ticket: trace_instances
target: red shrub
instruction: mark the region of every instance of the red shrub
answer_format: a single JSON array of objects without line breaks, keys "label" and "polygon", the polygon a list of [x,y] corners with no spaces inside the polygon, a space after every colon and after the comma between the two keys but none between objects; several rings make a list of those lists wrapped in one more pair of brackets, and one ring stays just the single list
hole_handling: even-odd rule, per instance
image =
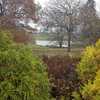
[{"label": "red shrub", "polygon": [[77,89],[78,85],[78,83],[77,74],[75,70],[77,62],[78,63],[80,59],[81,58],[72,58],[68,56],[66,57],[62,57],[58,56],[50,57],[44,56],[43,59],[44,63],[46,63],[48,67],[48,71],[51,84],[52,89],[51,93],[54,97],[61,96],[61,95],[71,97],[73,91]]}]

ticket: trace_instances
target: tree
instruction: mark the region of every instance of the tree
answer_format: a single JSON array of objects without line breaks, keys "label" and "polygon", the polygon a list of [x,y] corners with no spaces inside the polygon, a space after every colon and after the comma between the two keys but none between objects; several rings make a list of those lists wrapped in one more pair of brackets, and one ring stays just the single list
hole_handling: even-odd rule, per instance
[{"label": "tree", "polygon": [[33,19],[31,20],[35,19],[35,5],[33,0],[0,0],[0,25],[8,26],[11,25],[12,26],[18,24],[19,21],[24,19],[24,21],[26,21],[30,19]]},{"label": "tree", "polygon": [[0,30],[4,29],[5,30],[9,30],[12,34],[14,38],[15,41],[19,43],[30,43],[32,40],[32,32],[36,29],[34,29],[28,25],[30,21],[30,20],[34,21],[36,20],[35,11],[35,1],[33,0],[0,0]]},{"label": "tree", "polygon": [[[76,23],[77,15],[78,15],[79,5],[79,1],[73,0],[52,0],[54,1],[50,1],[48,4],[47,8],[43,9],[44,11],[42,12],[43,16],[42,22],[43,24],[44,25],[48,27],[59,29],[60,27],[60,29],[64,29],[64,33],[65,31],[67,35],[68,45],[68,52],[70,52],[71,48],[72,33],[73,33]],[[61,30],[59,33],[60,34],[62,34]],[[59,39],[61,42],[62,37],[61,39]],[[64,34],[63,38],[65,36]]]},{"label": "tree", "polygon": [[63,30],[65,29],[63,29],[59,27],[60,28],[55,28],[54,31],[51,30],[48,36],[50,36],[48,38],[52,43],[52,40],[55,44],[56,45],[61,48],[63,47],[63,44],[65,44],[66,38],[66,32]]},{"label": "tree", "polygon": [[100,33],[99,35],[100,29],[99,30],[100,24],[100,19],[97,14],[95,6],[95,1],[93,0],[88,0],[87,3],[80,8],[80,19],[82,30],[82,35],[84,40],[83,41],[85,40],[87,43],[88,44],[95,44],[95,43],[98,39],[99,37],[100,39]]}]

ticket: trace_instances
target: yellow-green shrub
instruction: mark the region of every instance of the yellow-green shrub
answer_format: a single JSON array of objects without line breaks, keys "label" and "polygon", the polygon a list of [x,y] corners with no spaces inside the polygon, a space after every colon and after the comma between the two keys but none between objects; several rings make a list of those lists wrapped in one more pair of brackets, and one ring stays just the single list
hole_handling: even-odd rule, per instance
[{"label": "yellow-green shrub", "polygon": [[[1,43],[2,47],[0,47],[0,100],[49,100],[49,83],[48,76],[46,70],[46,66],[44,66],[44,65],[39,58],[33,56],[32,54],[32,50],[23,45],[19,45],[9,46],[11,45],[9,37],[4,33],[0,34],[3,37]],[[4,40],[7,39],[9,40]]]},{"label": "yellow-green shrub", "polygon": [[86,84],[85,85],[83,88],[82,93],[84,99],[87,100],[100,100],[100,69],[98,72],[97,70],[96,76],[93,82],[90,81]]},{"label": "yellow-green shrub", "polygon": [[82,58],[77,68],[77,71],[80,77],[83,81],[83,82],[87,82],[89,80],[93,80],[96,74],[96,72],[100,67],[100,39],[96,44],[95,46],[91,46],[87,47],[83,54]]},{"label": "yellow-green shrub", "polygon": [[4,31],[0,30],[0,50],[3,50],[8,49],[9,46],[13,43],[11,34],[7,31]]},{"label": "yellow-green shrub", "polygon": [[[87,47],[83,54],[81,61],[78,66],[77,69],[78,74],[80,79],[82,82],[82,84],[80,88],[80,94],[76,93],[76,96],[74,92],[74,98],[75,96],[76,100],[82,100],[80,99],[85,100],[100,100],[100,40],[95,44],[97,45],[93,46]],[[80,95],[81,93],[81,97]]]}]

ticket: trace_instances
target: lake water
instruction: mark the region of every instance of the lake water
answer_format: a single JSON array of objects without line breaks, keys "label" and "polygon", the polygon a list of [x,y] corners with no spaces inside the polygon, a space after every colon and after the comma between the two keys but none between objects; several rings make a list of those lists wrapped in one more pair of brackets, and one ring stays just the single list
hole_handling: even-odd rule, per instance
[{"label": "lake water", "polygon": [[[59,47],[59,46],[56,41],[51,41],[53,42],[46,40],[36,40],[36,45],[45,46],[54,46]],[[67,42],[66,40],[63,44],[63,47],[68,47]]]}]

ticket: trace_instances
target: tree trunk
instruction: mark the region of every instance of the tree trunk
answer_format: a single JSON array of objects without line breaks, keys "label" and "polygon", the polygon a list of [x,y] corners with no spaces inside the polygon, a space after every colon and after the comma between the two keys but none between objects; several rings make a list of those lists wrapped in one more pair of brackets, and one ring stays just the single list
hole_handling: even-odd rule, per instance
[{"label": "tree trunk", "polygon": [[61,96],[56,96],[56,100],[61,100]]},{"label": "tree trunk", "polygon": [[72,51],[71,50],[71,35],[69,31],[68,36],[68,52]]},{"label": "tree trunk", "polygon": [[61,41],[59,44],[60,49],[61,48],[62,48],[63,43]]}]

